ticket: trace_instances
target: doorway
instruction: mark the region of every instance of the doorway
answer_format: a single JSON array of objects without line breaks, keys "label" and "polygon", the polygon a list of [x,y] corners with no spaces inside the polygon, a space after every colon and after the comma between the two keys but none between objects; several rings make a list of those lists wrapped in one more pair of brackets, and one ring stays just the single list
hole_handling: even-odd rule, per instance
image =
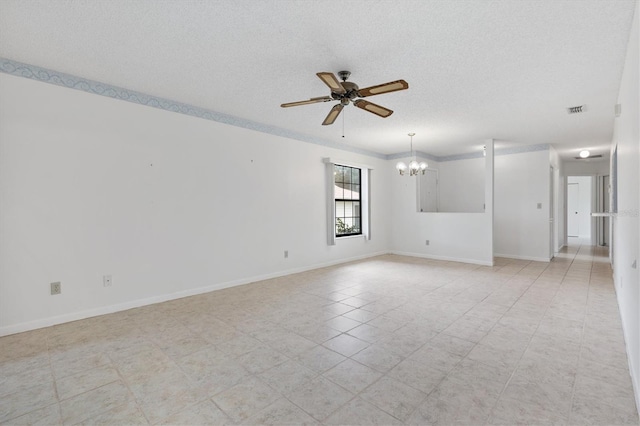
[{"label": "doorway", "polygon": [[[610,176],[608,175],[597,177],[596,200],[596,211],[604,213],[610,213],[610,197],[609,193],[610,183]],[[610,218],[605,216],[596,218],[596,244],[600,246],[609,246],[610,228]]]},{"label": "doorway", "polygon": [[592,239],[593,235],[592,230],[593,221],[591,216],[592,208],[593,177],[589,176],[569,176],[567,179],[567,235],[569,244],[593,244]]}]

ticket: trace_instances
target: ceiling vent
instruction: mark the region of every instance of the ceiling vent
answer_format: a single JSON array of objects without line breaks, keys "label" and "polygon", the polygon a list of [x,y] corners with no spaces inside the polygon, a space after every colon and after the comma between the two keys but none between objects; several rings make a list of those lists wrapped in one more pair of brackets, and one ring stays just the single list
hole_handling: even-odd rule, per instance
[{"label": "ceiling vent", "polygon": [[585,160],[597,158],[602,158],[602,155],[590,155],[592,156],[584,157],[574,157],[575,159],[580,160]]},{"label": "ceiling vent", "polygon": [[567,109],[567,113],[570,114],[574,114],[581,113],[586,111],[586,106],[584,105],[579,105],[581,106],[577,106],[569,107]]}]

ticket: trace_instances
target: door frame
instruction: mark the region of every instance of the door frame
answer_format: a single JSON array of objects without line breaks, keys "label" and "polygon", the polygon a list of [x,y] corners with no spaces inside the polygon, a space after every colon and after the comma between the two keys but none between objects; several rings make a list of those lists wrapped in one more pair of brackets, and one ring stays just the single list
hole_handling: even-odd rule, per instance
[{"label": "door frame", "polygon": [[549,193],[549,259],[552,260],[555,256],[555,249],[557,246],[555,240],[556,233],[555,230],[555,211],[556,207],[555,192],[555,171],[553,165],[550,166]]}]

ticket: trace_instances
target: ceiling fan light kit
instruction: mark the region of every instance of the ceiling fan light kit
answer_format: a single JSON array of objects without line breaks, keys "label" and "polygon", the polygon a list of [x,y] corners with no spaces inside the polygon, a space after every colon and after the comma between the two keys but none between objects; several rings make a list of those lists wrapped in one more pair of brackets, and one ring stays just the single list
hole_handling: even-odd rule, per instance
[{"label": "ceiling fan light kit", "polygon": [[323,102],[338,101],[341,103],[334,106],[329,113],[321,125],[329,125],[333,124],[344,107],[352,103],[359,108],[384,118],[389,117],[393,112],[392,110],[359,98],[361,98],[408,89],[408,83],[403,80],[398,80],[378,85],[360,89],[357,84],[347,81],[351,73],[348,71],[339,71],[338,76],[342,79],[342,83],[332,72],[320,72],[316,74],[329,88],[331,92],[329,96],[316,97],[309,100],[285,103],[280,106],[284,108]]}]

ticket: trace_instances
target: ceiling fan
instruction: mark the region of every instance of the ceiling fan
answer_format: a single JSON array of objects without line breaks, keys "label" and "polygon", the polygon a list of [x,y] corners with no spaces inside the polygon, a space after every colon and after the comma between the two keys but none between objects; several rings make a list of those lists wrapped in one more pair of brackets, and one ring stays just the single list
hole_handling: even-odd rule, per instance
[{"label": "ceiling fan", "polygon": [[348,71],[339,71],[338,76],[342,79],[342,83],[332,72],[320,72],[316,74],[331,90],[331,94],[328,96],[315,97],[308,100],[281,104],[282,108],[324,102],[328,102],[336,100],[341,102],[333,107],[321,125],[329,125],[333,124],[343,108],[351,102],[357,107],[377,115],[381,117],[385,118],[391,115],[393,111],[379,105],[372,103],[360,98],[402,90],[408,89],[408,83],[403,80],[398,80],[378,85],[360,89],[357,84],[347,81],[351,73]]}]

